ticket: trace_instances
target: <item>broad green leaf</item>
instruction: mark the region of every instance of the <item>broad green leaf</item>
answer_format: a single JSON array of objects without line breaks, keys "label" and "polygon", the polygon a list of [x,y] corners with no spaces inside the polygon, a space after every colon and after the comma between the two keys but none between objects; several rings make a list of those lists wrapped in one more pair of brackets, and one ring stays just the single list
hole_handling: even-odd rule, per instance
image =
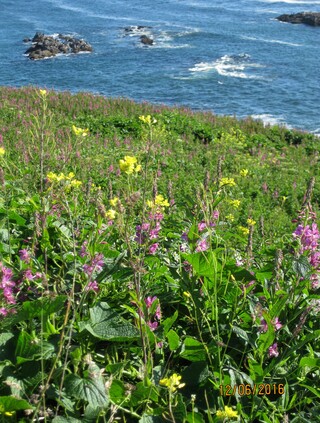
[{"label": "broad green leaf", "polygon": [[164,331],[164,335],[166,335],[171,328],[174,323],[176,320],[178,316],[178,311],[174,311],[176,312],[172,315],[174,316],[169,317],[162,322],[161,325],[163,327]]},{"label": "broad green leaf", "polygon": [[33,406],[26,401],[27,400],[20,399],[10,396],[1,396],[0,399],[0,413],[11,412],[21,410],[29,409],[33,409]]},{"label": "broad green leaf", "polygon": [[181,374],[183,383],[186,383],[187,386],[198,387],[207,380],[210,375],[210,371],[209,371],[207,363],[204,361],[199,361],[197,362],[193,362],[187,367],[184,370]]},{"label": "broad green leaf", "polygon": [[144,402],[148,402],[151,400],[155,402],[158,402],[158,394],[154,386],[150,385],[151,386],[147,386],[142,382],[138,382],[136,385],[135,389],[132,391],[130,399],[130,405],[133,406],[141,405]]},{"label": "broad green leaf", "polygon": [[53,298],[48,297],[40,298],[36,300],[30,301],[25,301],[22,305],[21,309],[15,314],[7,317],[3,320],[2,325],[4,327],[10,326],[17,323],[35,318],[36,317],[47,316],[54,313],[58,313],[65,310],[64,305],[67,299],[67,295],[59,295]]},{"label": "broad green leaf", "polygon": [[113,380],[110,388],[109,391],[110,400],[114,403],[117,404],[121,404],[125,401],[126,397],[126,390],[122,381],[118,380]]},{"label": "broad green leaf", "polygon": [[183,358],[193,362],[201,361],[205,361],[207,357],[207,355],[204,347],[202,343],[195,339],[190,337],[187,337],[184,341],[182,347],[180,355]]},{"label": "broad green leaf", "polygon": [[83,422],[83,420],[79,420],[72,417],[68,417],[56,416],[52,421],[52,423],[79,423]]},{"label": "broad green leaf", "polygon": [[133,325],[122,318],[118,313],[111,309],[109,305],[105,302],[101,302],[90,310],[90,318],[88,321],[79,323],[80,332],[85,329],[95,337],[103,340],[116,341],[123,341],[139,339],[139,332]]},{"label": "broad green leaf", "polygon": [[295,273],[300,276],[300,277],[305,278],[307,275],[312,269],[308,259],[306,256],[301,256],[297,259],[294,259],[292,264],[292,268]]},{"label": "broad green leaf", "polygon": [[204,253],[200,252],[192,254],[182,254],[183,258],[191,264],[194,271],[197,275],[201,276],[205,276],[209,278],[214,278],[218,270],[218,263],[216,258],[213,252],[209,251],[208,253]]},{"label": "broad green leaf", "polygon": [[87,377],[82,378],[77,375],[71,374],[66,377],[65,382],[65,388],[69,395],[74,398],[80,400],[84,400],[93,407],[101,407],[106,408],[109,403],[109,399],[106,391],[104,378],[101,375],[100,368],[94,363],[90,363],[88,367]]},{"label": "broad green leaf", "polygon": [[180,339],[178,335],[175,331],[171,329],[167,334],[167,337],[169,345],[170,350],[173,351],[177,349],[179,347]]},{"label": "broad green leaf", "polygon": [[20,364],[27,361],[38,360],[43,359],[47,359],[51,357],[55,350],[54,346],[50,343],[46,341],[34,338],[23,330],[19,335],[17,342],[15,353],[17,364]]}]

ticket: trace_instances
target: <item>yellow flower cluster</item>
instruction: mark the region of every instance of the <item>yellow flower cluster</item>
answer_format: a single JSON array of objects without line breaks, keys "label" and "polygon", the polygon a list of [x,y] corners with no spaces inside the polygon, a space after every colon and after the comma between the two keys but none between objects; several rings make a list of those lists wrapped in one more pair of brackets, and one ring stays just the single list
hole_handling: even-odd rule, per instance
[{"label": "yellow flower cluster", "polygon": [[158,208],[162,209],[166,207],[169,207],[170,205],[167,199],[164,198],[163,195],[160,194],[156,196],[154,201],[152,201],[148,200],[147,203],[148,207],[151,208]]},{"label": "yellow flower cluster", "polygon": [[67,191],[71,188],[79,188],[82,184],[82,182],[76,179],[74,179],[75,175],[72,171],[67,176],[63,173],[57,174],[53,172],[49,172],[47,175],[47,180],[51,183],[65,181],[67,182],[66,189]]},{"label": "yellow flower cluster", "polygon": [[256,221],[251,218],[248,218],[247,220],[247,224],[250,226],[254,226],[256,223]]},{"label": "yellow flower cluster", "polygon": [[118,197],[114,197],[114,198],[109,200],[110,205],[114,207],[118,204],[119,200],[119,199]]},{"label": "yellow flower cluster", "polygon": [[238,228],[239,232],[240,232],[245,236],[249,234],[249,229],[245,227],[241,226],[238,226]]},{"label": "yellow flower cluster", "polygon": [[231,222],[233,222],[235,218],[234,219],[234,215],[230,214],[229,213],[226,217],[227,220]]},{"label": "yellow flower cluster", "polygon": [[223,418],[237,418],[239,414],[230,407],[226,406],[225,407],[223,411],[219,410],[217,411],[216,415],[217,417],[222,419]]},{"label": "yellow flower cluster", "polygon": [[74,125],[72,125],[72,130],[75,135],[78,136],[86,137],[88,135],[89,131],[89,129],[87,128],[85,129],[79,128]]},{"label": "yellow flower cluster", "polygon": [[241,169],[240,172],[240,176],[245,177],[247,176],[249,172],[248,169]]},{"label": "yellow flower cluster", "polygon": [[136,173],[140,171],[141,171],[141,165],[139,164],[137,164],[137,158],[135,157],[129,156],[125,156],[123,160],[122,158],[119,162],[120,170],[124,172],[129,175],[129,174]]},{"label": "yellow flower cluster", "polygon": [[233,207],[237,209],[238,208],[239,208],[241,202],[239,201],[241,200],[231,200],[233,199],[229,200],[229,204]]},{"label": "yellow flower cluster", "polygon": [[40,89],[39,92],[41,97],[44,97],[42,98],[46,97],[47,93],[48,92],[44,89]]},{"label": "yellow flower cluster", "polygon": [[115,210],[111,209],[109,209],[106,213],[105,217],[109,220],[114,220],[116,216],[117,212]]},{"label": "yellow flower cluster", "polygon": [[139,116],[139,119],[143,122],[149,125],[154,124],[158,121],[156,119],[151,117],[151,115],[146,115],[148,116],[141,115],[143,116]]},{"label": "yellow flower cluster", "polygon": [[185,383],[180,383],[181,379],[181,375],[174,373],[173,375],[168,378],[161,379],[160,382],[159,380],[160,385],[168,387],[170,392],[173,393],[178,389],[179,389],[185,386]]},{"label": "yellow flower cluster", "polygon": [[232,186],[236,186],[236,184],[234,180],[234,178],[221,178],[220,182],[219,183],[219,187],[225,186],[227,185]]},{"label": "yellow flower cluster", "polygon": [[0,158],[2,155],[3,157],[5,153],[5,149],[2,147],[0,147]]}]

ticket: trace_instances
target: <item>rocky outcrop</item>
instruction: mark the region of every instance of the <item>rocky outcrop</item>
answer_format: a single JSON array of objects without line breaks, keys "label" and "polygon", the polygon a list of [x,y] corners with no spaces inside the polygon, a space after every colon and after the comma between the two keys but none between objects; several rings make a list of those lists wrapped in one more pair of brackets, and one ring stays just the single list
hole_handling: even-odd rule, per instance
[{"label": "rocky outcrop", "polygon": [[125,27],[124,30],[124,34],[127,36],[132,36],[130,37],[138,36],[142,44],[149,46],[153,45],[154,41],[152,37],[151,39],[150,33],[151,27],[138,25],[139,26],[133,26]]},{"label": "rocky outcrop", "polygon": [[320,13],[318,12],[299,12],[301,13],[291,14],[284,14],[276,18],[282,22],[286,22],[296,24],[305,24],[313,26],[320,26]]},{"label": "rocky outcrop", "polygon": [[153,39],[152,39],[149,37],[145,35],[144,35],[140,36],[140,38],[141,43],[142,43],[146,45],[152,45],[153,43]]},{"label": "rocky outcrop", "polygon": [[92,52],[92,46],[84,40],[76,38],[71,36],[59,34],[58,36],[53,36],[47,35],[40,33],[36,33],[32,40],[32,46],[26,50],[25,54],[27,54],[30,59],[34,60],[38,60],[47,58],[55,56],[58,54],[65,54],[85,52]]}]

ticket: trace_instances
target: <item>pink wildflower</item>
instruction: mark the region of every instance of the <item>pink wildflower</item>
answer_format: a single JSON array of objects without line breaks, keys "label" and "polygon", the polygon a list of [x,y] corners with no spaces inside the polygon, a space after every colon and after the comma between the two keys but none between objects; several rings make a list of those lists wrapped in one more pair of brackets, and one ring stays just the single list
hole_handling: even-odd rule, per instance
[{"label": "pink wildflower", "polygon": [[156,243],[152,244],[149,248],[149,253],[151,254],[155,254],[156,250],[158,249],[159,245],[158,243]]},{"label": "pink wildflower", "polygon": [[197,252],[202,252],[208,250],[209,246],[206,239],[203,239],[198,241],[197,246],[195,250]]},{"label": "pink wildflower", "polygon": [[283,326],[279,320],[278,316],[277,318],[276,316],[275,318],[272,323],[273,323],[275,330],[278,330],[282,328]]},{"label": "pink wildflower", "polygon": [[264,333],[267,332],[268,328],[268,325],[266,321],[264,320],[266,319],[261,319],[260,326],[260,331]]},{"label": "pink wildflower", "polygon": [[152,331],[156,330],[158,326],[158,322],[154,321],[156,322],[152,322],[150,321],[146,323],[148,324],[148,325],[151,330]]},{"label": "pink wildflower", "polygon": [[206,229],[206,225],[205,221],[201,221],[198,225],[198,231],[201,232]]},{"label": "pink wildflower", "polygon": [[27,249],[21,249],[20,251],[19,249],[19,254],[20,260],[28,264],[30,262],[30,258],[29,253]]},{"label": "pink wildflower", "polygon": [[278,357],[279,355],[277,343],[274,343],[273,345],[269,347],[268,351],[269,357]]},{"label": "pink wildflower", "polygon": [[98,292],[99,290],[99,289],[98,285],[96,281],[90,281],[87,285],[85,289],[85,291],[91,291]]}]

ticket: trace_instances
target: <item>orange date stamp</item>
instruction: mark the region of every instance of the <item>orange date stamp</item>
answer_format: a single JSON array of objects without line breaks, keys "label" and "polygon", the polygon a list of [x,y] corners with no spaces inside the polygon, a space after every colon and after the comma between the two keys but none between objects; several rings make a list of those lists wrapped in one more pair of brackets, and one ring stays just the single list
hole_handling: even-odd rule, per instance
[{"label": "orange date stamp", "polygon": [[252,385],[248,384],[228,385],[220,385],[219,388],[221,396],[233,396],[237,395],[242,396],[250,396],[255,395],[259,396],[270,395],[283,395],[285,391],[284,384],[272,384],[262,383],[260,384],[256,384]]}]

